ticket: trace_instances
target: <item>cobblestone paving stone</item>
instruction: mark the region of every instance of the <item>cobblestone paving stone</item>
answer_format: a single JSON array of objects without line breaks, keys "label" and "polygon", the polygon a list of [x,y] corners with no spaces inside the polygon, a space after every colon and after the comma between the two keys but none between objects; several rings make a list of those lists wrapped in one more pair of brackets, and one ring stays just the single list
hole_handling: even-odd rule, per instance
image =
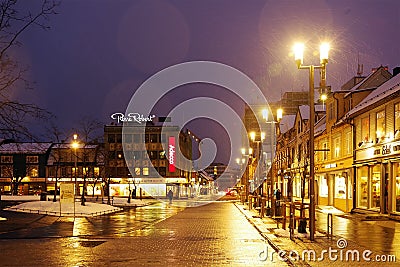
[{"label": "cobblestone paving stone", "polygon": [[[389,253],[382,251],[372,243],[371,246],[366,245],[362,246],[357,242],[355,242],[350,239],[342,239],[342,236],[336,235],[330,240],[323,234],[317,232],[316,237],[314,242],[309,241],[309,236],[306,234],[300,234],[296,233],[294,240],[290,240],[290,238],[288,230],[278,229],[276,221],[269,217],[259,218],[257,211],[247,209],[247,205],[242,205],[238,203],[235,204],[238,208],[258,230],[272,245],[276,251],[282,250],[293,254],[289,258],[294,266],[314,266],[318,267],[327,266],[380,266],[384,267],[389,266],[400,266],[400,262],[378,262],[373,258],[377,255],[389,255]],[[348,226],[347,232],[343,229],[339,229],[338,233],[344,235],[348,232],[352,232],[350,237],[354,237],[357,227],[360,227],[361,240],[368,240],[368,234],[366,227],[373,234],[374,227],[364,224],[363,226],[357,225]],[[366,261],[362,259],[362,253],[366,250],[371,250],[373,254],[369,255],[370,261]],[[310,261],[306,252],[304,260],[302,260],[302,252],[315,251],[315,261],[312,256]],[[353,260],[351,251],[359,251],[360,261]],[[332,261],[329,257],[328,253],[321,254],[323,250],[329,250],[330,247],[332,251]],[[338,247],[339,239],[345,240],[345,248]],[[350,225],[356,222],[349,221]],[[391,250],[391,254],[396,251]],[[383,238],[381,242],[385,242]],[[279,225],[280,229],[283,226]],[[322,260],[317,259],[322,257]],[[298,253],[298,258],[296,253]]]},{"label": "cobblestone paving stone", "polygon": [[269,259],[264,261],[259,256],[263,251],[272,252],[273,250],[265,241],[258,231],[250,224],[242,213],[231,203],[225,201],[194,208],[188,208],[169,218],[145,229],[138,230],[137,235],[129,237],[95,237],[86,239],[82,238],[57,238],[22,240],[12,239],[5,241],[0,240],[0,246],[4,256],[0,256],[3,266],[288,266],[285,262],[277,260],[273,262]]}]

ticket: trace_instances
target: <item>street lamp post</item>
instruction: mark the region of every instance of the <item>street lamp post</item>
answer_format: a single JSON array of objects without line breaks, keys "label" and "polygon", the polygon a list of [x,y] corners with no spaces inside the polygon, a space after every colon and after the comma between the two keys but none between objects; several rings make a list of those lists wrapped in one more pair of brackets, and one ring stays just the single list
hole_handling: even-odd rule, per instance
[{"label": "street lamp post", "polygon": [[78,134],[74,134],[73,137],[72,147],[74,150],[74,166],[75,190],[75,196],[78,195],[79,189],[78,190],[77,177],[77,149],[79,145],[77,141]]},{"label": "street lamp post", "polygon": [[310,170],[309,175],[310,197],[309,215],[310,217],[310,240],[314,242],[315,226],[315,202],[314,159],[314,127],[315,121],[314,98],[314,73],[315,69],[319,69],[321,78],[320,85],[321,91],[326,89],[326,65],[328,61],[329,44],[325,43],[321,44],[320,49],[320,65],[316,66],[312,65],[303,65],[303,58],[304,44],[297,43],[294,48],[296,65],[297,65],[298,69],[305,69],[309,70],[309,103],[310,107],[309,130],[309,146],[310,165],[309,163]]},{"label": "street lamp post", "polygon": [[246,148],[242,148],[241,151],[243,157],[248,157],[248,161],[245,167],[244,180],[243,184],[244,186],[244,200],[242,201],[246,202],[248,201],[249,189],[249,180],[250,172],[249,168],[250,164],[252,164],[250,160],[252,159],[253,150],[250,146],[247,151]]}]

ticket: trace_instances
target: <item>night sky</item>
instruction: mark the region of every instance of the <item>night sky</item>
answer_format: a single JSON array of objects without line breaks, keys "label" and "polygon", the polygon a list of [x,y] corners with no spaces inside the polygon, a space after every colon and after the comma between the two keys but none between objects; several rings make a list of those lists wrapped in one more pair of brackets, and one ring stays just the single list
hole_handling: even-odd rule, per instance
[{"label": "night sky", "polygon": [[[390,70],[400,65],[399,41],[400,15],[400,1],[394,0],[267,1],[206,0],[198,1],[175,1],[71,0],[63,1],[57,9],[59,14],[50,17],[50,31],[31,29],[20,38],[22,45],[13,51],[16,57],[30,68],[28,79],[35,82],[35,90],[27,92],[19,90],[15,91],[15,98],[32,101],[56,115],[59,126],[65,129],[74,128],[83,116],[95,118],[105,123],[110,123],[110,115],[115,112],[124,112],[134,91],[150,76],[168,66],[192,60],[210,60],[230,65],[248,75],[262,90],[268,101],[277,101],[285,91],[308,89],[308,72],[297,70],[291,52],[294,42],[303,40],[306,44],[305,64],[319,64],[318,48],[321,41],[330,41],[332,47],[327,73],[327,83],[335,90],[356,74],[358,57],[364,68],[364,74],[368,74],[373,67],[388,65]],[[163,117],[170,109],[184,100],[200,96],[210,96],[225,101],[240,114],[243,110],[243,102],[233,95],[215,86],[194,84],[178,88],[159,103],[154,113]],[[203,123],[191,125],[200,137],[213,134]],[[40,1],[25,0],[26,5],[33,6]]]}]

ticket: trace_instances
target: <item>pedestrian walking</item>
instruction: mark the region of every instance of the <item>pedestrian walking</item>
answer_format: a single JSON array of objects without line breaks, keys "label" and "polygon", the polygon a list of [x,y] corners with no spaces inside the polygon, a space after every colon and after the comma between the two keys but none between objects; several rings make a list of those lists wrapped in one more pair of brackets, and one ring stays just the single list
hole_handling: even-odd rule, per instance
[{"label": "pedestrian walking", "polygon": [[170,189],[167,195],[167,196],[169,200],[169,204],[172,204],[173,194],[172,190]]}]

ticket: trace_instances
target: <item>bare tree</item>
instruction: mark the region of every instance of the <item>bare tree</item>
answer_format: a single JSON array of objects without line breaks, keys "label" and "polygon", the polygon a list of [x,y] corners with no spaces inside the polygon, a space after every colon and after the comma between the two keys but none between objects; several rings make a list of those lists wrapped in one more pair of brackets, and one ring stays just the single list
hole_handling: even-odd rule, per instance
[{"label": "bare tree", "polygon": [[83,188],[81,198],[81,205],[85,205],[85,196],[87,193],[87,178],[91,176],[96,179],[93,179],[93,190],[94,188],[98,177],[95,178],[94,168],[97,164],[98,155],[99,151],[99,146],[94,150],[87,146],[94,145],[99,145],[99,140],[102,136],[102,123],[97,120],[88,117],[84,117],[79,123],[79,128],[78,133],[83,143],[82,155],[83,173]]},{"label": "bare tree", "polygon": [[27,126],[27,122],[37,119],[42,119],[47,118],[50,114],[43,109],[31,103],[22,103],[12,98],[12,91],[18,88],[32,89],[31,83],[25,79],[27,68],[20,66],[19,62],[11,56],[9,52],[12,47],[21,46],[19,40],[22,34],[32,27],[38,27],[44,30],[48,30],[50,28],[47,24],[50,15],[56,14],[55,9],[59,5],[58,1],[52,0],[43,0],[39,8],[34,12],[28,10],[24,10],[24,4],[19,4],[17,0],[1,0],[0,3],[0,135],[7,138],[23,137],[32,139],[33,137]]},{"label": "bare tree", "polygon": [[63,141],[64,141],[65,135],[55,124],[51,124],[50,128],[46,130],[50,134],[50,138],[53,142],[52,148],[49,156],[49,160],[51,161],[53,166],[49,167],[49,173],[51,168],[54,174],[54,189],[55,187],[54,193],[53,202],[56,202],[57,193],[58,187],[58,183],[59,179],[61,176],[61,170],[63,158],[63,150],[61,146]]}]

